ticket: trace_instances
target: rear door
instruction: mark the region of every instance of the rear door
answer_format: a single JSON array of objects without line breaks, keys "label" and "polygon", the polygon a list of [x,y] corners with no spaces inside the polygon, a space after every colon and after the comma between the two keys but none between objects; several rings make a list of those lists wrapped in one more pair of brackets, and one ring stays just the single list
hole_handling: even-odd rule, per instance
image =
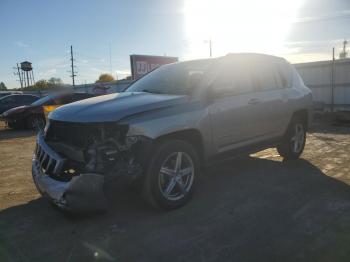
[{"label": "rear door", "polygon": [[262,133],[264,139],[274,138],[284,132],[285,122],[287,119],[287,107],[288,97],[287,93],[289,88],[290,82],[285,72],[286,68],[282,67],[288,65],[282,59],[271,57],[267,58],[259,58],[252,62],[255,85],[258,92],[256,95],[260,103],[256,106],[259,111],[260,121],[260,125],[259,127]]}]

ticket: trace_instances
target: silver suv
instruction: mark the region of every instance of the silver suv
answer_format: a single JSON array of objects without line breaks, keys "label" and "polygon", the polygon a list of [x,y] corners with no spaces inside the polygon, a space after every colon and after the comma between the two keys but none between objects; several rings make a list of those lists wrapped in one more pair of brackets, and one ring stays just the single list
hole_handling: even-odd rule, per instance
[{"label": "silver suv", "polygon": [[137,185],[147,201],[158,208],[171,209],[184,205],[191,197],[197,177],[200,176],[200,166],[212,161],[241,153],[249,153],[276,146],[280,155],[287,159],[294,159],[299,157],[303,150],[306,138],[306,132],[310,119],[312,100],[311,90],[307,88],[294,68],[282,58],[258,54],[230,54],[223,57],[183,62],[162,66],[133,83],[125,92],[88,99],[60,107],[51,113],[44,131],[37,136],[37,145],[32,164],[32,173],[37,189],[61,208],[77,211],[106,208],[105,188],[113,184],[128,182]]}]

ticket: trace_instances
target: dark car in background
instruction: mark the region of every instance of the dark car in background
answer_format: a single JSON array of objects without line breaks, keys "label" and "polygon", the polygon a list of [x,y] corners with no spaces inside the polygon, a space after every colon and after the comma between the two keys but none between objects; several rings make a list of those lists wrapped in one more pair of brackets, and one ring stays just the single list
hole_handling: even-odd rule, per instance
[{"label": "dark car in background", "polygon": [[55,93],[42,98],[29,105],[16,107],[11,109],[7,111],[2,114],[2,118],[6,123],[8,127],[17,129],[18,128],[30,128],[43,127],[46,121],[45,116],[45,112],[47,113],[60,106],[66,104],[85,99],[95,96],[97,96],[93,94],[83,93]]},{"label": "dark car in background", "polygon": [[14,108],[20,106],[29,105],[38,100],[40,98],[39,97],[32,95],[19,94],[15,94],[13,95],[9,95],[2,97],[0,97],[0,114],[12,108]]},{"label": "dark car in background", "polygon": [[23,92],[21,91],[0,91],[0,98],[4,97],[5,96],[17,94],[23,94]]}]

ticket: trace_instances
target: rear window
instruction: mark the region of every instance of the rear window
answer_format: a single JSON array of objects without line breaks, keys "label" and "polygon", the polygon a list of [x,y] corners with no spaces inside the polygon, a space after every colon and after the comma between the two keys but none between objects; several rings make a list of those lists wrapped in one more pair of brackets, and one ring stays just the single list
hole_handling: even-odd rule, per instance
[{"label": "rear window", "polygon": [[54,99],[54,103],[57,105],[61,105],[75,102],[81,100],[89,98],[93,96],[93,95],[85,93],[72,93],[74,94],[69,94],[61,96],[58,97]]},{"label": "rear window", "polygon": [[287,88],[292,86],[292,69],[290,65],[286,62],[279,62],[281,63],[277,63],[278,71],[280,77],[283,85],[283,87]]},{"label": "rear window", "polygon": [[39,99],[32,103],[33,106],[39,106],[48,105],[52,105],[52,101],[53,95],[48,95],[44,97]]},{"label": "rear window", "polygon": [[29,104],[37,100],[38,100],[38,98],[33,96],[22,96],[22,100],[24,103],[28,103]]},{"label": "rear window", "polygon": [[75,93],[73,99],[73,101],[77,101],[89,98],[94,97],[94,95],[87,93]]}]

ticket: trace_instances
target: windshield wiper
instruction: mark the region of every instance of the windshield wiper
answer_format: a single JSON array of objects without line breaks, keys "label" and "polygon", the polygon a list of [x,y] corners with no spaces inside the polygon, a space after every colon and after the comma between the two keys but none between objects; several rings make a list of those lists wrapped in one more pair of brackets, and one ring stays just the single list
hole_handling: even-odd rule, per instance
[{"label": "windshield wiper", "polygon": [[142,92],[150,93],[159,94],[163,94],[159,91],[151,90],[147,89],[143,89]]}]

